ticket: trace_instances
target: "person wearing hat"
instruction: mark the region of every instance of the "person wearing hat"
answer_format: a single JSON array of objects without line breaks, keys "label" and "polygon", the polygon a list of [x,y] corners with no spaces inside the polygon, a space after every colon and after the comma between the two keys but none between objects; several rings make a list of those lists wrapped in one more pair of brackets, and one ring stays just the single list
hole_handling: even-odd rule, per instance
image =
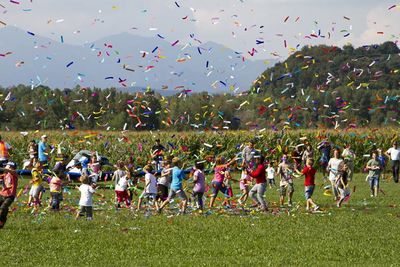
[{"label": "person wearing hat", "polygon": [[392,171],[393,177],[395,183],[398,183],[399,179],[400,163],[400,149],[398,146],[398,144],[396,140],[394,143],[393,141],[393,146],[387,150],[385,154],[390,158],[391,162]]},{"label": "person wearing hat", "polygon": [[14,162],[8,162],[3,170],[4,174],[0,175],[0,182],[1,180],[3,185],[0,194],[0,229],[3,228],[7,220],[8,211],[16,196],[16,192],[18,184],[18,179],[16,171],[15,172],[16,166]]},{"label": "person wearing hat", "polygon": [[48,150],[47,139],[47,135],[42,135],[41,138],[41,140],[38,145],[38,157],[39,161],[42,165],[43,167],[47,167],[48,163]]},{"label": "person wearing hat", "polygon": [[2,140],[2,136],[0,134],[0,167],[5,167],[9,157],[9,153],[12,148],[8,143]]}]

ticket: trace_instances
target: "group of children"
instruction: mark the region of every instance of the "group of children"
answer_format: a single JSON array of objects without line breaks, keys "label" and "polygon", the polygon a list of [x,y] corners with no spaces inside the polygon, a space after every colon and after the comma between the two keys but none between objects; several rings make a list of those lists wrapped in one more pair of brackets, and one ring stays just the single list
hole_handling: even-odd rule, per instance
[{"label": "group of children", "polygon": [[[204,169],[204,161],[197,161],[193,167],[186,171],[180,159],[167,157],[159,171],[153,169],[153,165],[149,162],[143,169],[144,174],[139,179],[133,174],[131,165],[118,160],[113,176],[116,208],[127,207],[140,210],[144,203],[160,213],[177,195],[180,199],[180,212],[185,213],[188,204],[191,200],[194,208],[203,211],[206,194],[209,192],[210,201],[208,207],[213,208],[219,192],[223,194],[223,206],[230,208],[233,197],[232,182],[238,181],[241,194],[237,200],[238,206],[244,207],[249,197],[252,201],[251,207],[259,209],[264,212],[268,211],[268,203],[264,197],[267,187],[271,189],[276,186],[275,179],[279,177],[279,204],[283,207],[287,196],[287,205],[291,208],[294,189],[294,178],[304,176],[304,190],[307,211],[318,211],[319,207],[312,198],[315,187],[315,178],[316,172],[312,150],[308,148],[306,156],[298,151],[293,155],[284,154],[276,167],[271,160],[266,166],[266,159],[249,143],[242,152],[242,163],[238,165],[239,158],[236,157],[229,161],[222,157],[217,157],[213,164],[213,179],[208,186]],[[330,189],[339,208],[350,195],[349,184],[352,178],[351,160],[356,156],[349,148],[347,152],[340,154],[340,150],[335,148],[331,159],[329,146],[325,143],[321,148],[323,152],[320,162],[324,173],[328,173],[326,178],[330,181]],[[53,210],[60,210],[60,203],[63,199],[63,181],[67,180],[65,173],[65,163],[58,161],[55,168],[47,176],[43,174],[43,168],[41,162],[35,162],[31,171],[32,177],[30,183],[31,187],[29,193],[28,205],[38,207],[42,205],[42,198],[44,191],[44,181],[48,182],[50,190],[49,208]],[[79,190],[81,194],[79,204],[80,208],[77,214],[77,218],[81,215],[86,215],[88,219],[92,219],[93,209],[92,195],[96,194],[97,182],[101,174],[101,168],[96,156],[93,153],[91,158],[84,162],[79,162],[81,176]],[[379,191],[379,179],[383,166],[375,150],[366,166],[372,196],[377,196]],[[240,180],[235,180],[232,175],[234,169],[241,170]],[[138,200],[136,206],[132,206],[134,195],[138,195]],[[140,196],[137,192],[143,180],[143,187]],[[345,155],[345,159],[340,158]]]}]

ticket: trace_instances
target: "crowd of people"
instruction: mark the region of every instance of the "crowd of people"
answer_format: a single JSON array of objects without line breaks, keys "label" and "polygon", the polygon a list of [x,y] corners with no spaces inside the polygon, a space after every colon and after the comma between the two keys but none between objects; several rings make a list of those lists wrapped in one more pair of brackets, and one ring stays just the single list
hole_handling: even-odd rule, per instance
[{"label": "crowd of people", "polygon": [[[325,187],[327,193],[332,195],[337,206],[340,207],[350,196],[349,183],[353,180],[354,162],[357,156],[348,143],[343,146],[343,151],[326,140],[318,144],[315,151],[311,145],[306,144],[304,149],[297,145],[291,153],[287,153],[277,160],[266,159],[262,153],[255,149],[253,140],[243,145],[241,153],[228,160],[221,156],[210,159],[196,161],[193,166],[188,166],[178,157],[172,157],[158,139],[149,154],[149,160],[139,173],[131,158],[127,163],[119,159],[114,166],[115,170],[110,177],[113,182],[115,193],[115,205],[117,209],[125,207],[139,211],[146,204],[147,209],[152,209],[159,214],[177,197],[181,200],[179,204],[179,212],[184,214],[190,201],[193,208],[201,212],[205,209],[207,196],[209,197],[208,208],[213,208],[220,192],[223,198],[222,205],[228,209],[233,207],[231,202],[234,198],[232,183],[238,181],[241,194],[234,206],[244,208],[250,197],[250,207],[268,213],[269,205],[265,197],[266,189],[276,187],[275,179],[279,179],[279,203],[281,207],[293,205],[294,179],[304,176],[304,192],[307,211],[314,212],[321,209],[312,198],[315,187],[315,179],[317,168],[321,169],[324,181],[329,181],[330,185]],[[56,211],[60,210],[60,204],[63,199],[63,189],[70,181],[68,174],[72,167],[77,172],[81,185],[77,188],[80,192],[79,208],[75,217],[85,216],[90,221],[93,217],[93,197],[96,193],[102,173],[101,160],[96,152],[80,155],[70,167],[61,151],[57,151],[55,167],[50,168],[49,163],[50,148],[47,142],[47,136],[43,135],[37,145],[34,139],[28,146],[29,159],[23,165],[23,169],[30,169],[31,179],[28,185],[30,189],[27,204],[37,210],[43,205],[42,200],[45,188],[49,188],[51,199],[47,208]],[[6,223],[8,211],[17,196],[18,178],[17,164],[9,157],[12,146],[0,137],[0,165],[1,169],[0,182],[0,229]],[[396,141],[384,154],[381,149],[373,150],[365,167],[372,197],[378,197],[380,176],[385,172],[388,157],[392,170],[393,181],[397,183],[399,179],[400,149]],[[208,171],[213,172],[213,179],[209,184],[205,176]],[[212,170],[205,170],[206,161],[212,161]],[[234,179],[235,170],[240,172],[240,179]],[[133,206],[135,196],[137,196],[137,203]]]}]

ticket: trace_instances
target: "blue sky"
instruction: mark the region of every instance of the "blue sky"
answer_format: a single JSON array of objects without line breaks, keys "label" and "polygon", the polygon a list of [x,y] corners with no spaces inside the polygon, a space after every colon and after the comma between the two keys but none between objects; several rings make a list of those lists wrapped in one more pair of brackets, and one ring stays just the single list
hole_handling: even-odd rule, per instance
[{"label": "blue sky", "polygon": [[[400,1],[372,0],[357,1],[353,0],[204,0],[180,0],[176,1],[164,0],[32,0],[15,0],[11,1],[0,1],[0,21],[59,41],[62,35],[65,43],[80,44],[123,32],[145,36],[154,36],[160,34],[170,41],[180,40],[180,44],[191,41],[190,35],[194,34],[195,38],[203,42],[212,41],[222,44],[241,52],[251,51],[254,47],[257,51],[253,58],[287,57],[296,48],[304,45],[324,43],[330,45],[343,45],[349,42],[356,46],[373,43],[381,43],[387,40],[395,41],[400,39],[399,27],[395,27],[400,21]],[[256,39],[264,43],[257,45]],[[391,5],[398,7],[388,10]]]}]

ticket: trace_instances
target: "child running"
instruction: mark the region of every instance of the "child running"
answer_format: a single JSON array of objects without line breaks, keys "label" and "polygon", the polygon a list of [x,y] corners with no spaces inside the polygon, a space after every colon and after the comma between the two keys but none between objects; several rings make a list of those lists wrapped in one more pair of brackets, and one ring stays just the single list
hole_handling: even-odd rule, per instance
[{"label": "child running", "polygon": [[241,173],[240,183],[239,181],[240,190],[242,191],[242,195],[239,197],[238,202],[241,206],[242,205],[247,201],[249,193],[249,185],[251,182],[251,178],[246,169],[244,167]]},{"label": "child running", "polygon": [[379,180],[381,169],[381,165],[379,161],[377,159],[377,154],[376,152],[372,152],[372,157],[368,162],[366,168],[369,172],[368,176],[367,177],[370,187],[371,193],[371,197],[376,197],[378,196],[379,186]]},{"label": "child running", "polygon": [[156,210],[158,210],[158,204],[156,200],[157,192],[157,178],[151,173],[153,169],[151,165],[146,165],[143,169],[145,173],[145,184],[144,189],[142,193],[139,198],[138,203],[137,210],[140,210],[144,198],[145,198],[149,201],[152,200],[155,206]]},{"label": "child running", "polygon": [[255,170],[254,171],[248,170],[250,176],[256,180],[256,183],[251,190],[250,189],[249,195],[260,207],[263,212],[267,212],[268,210],[268,205],[264,198],[264,194],[266,190],[266,182],[265,167],[264,163],[265,159],[264,156],[261,155],[256,158],[256,162],[257,166]]},{"label": "child running", "polygon": [[224,183],[226,171],[231,164],[236,161],[236,158],[233,158],[230,162],[226,163],[225,164],[225,159],[222,157],[218,157],[216,160],[216,165],[214,169],[214,179],[212,180],[213,192],[210,200],[209,207],[212,208],[219,191],[221,191],[225,196],[225,198],[228,198],[228,189],[225,185]]},{"label": "child running", "polygon": [[29,193],[28,206],[34,205],[35,206],[41,206],[41,201],[44,188],[42,184],[43,177],[42,179],[43,172],[42,165],[40,162],[36,162],[35,166],[31,171],[32,179],[30,182],[32,185]]},{"label": "child running", "polygon": [[172,175],[171,162],[169,161],[164,161],[163,164],[163,168],[161,172],[161,176],[158,180],[157,185],[157,200],[161,202],[161,203],[165,201],[166,200],[168,196],[168,192],[171,181],[171,173]]},{"label": "child running", "polygon": [[348,187],[348,167],[346,163],[344,162],[342,162],[339,167],[339,172],[338,177],[336,181],[335,187],[336,187],[339,194],[339,199],[337,202],[337,207],[340,208],[343,202],[350,194]]},{"label": "child running", "polygon": [[331,184],[335,199],[336,200],[338,199],[339,195],[339,193],[336,186],[335,185],[336,180],[337,182],[337,178],[340,173],[339,172],[339,167],[342,166],[343,162],[343,161],[340,157],[340,150],[336,148],[334,151],[334,153],[333,158],[330,159],[327,166],[327,170],[329,173],[329,180]]},{"label": "child running", "polygon": [[312,197],[315,187],[315,179],[316,169],[313,167],[314,161],[311,157],[306,160],[306,165],[302,171],[301,172],[297,170],[295,171],[299,174],[305,176],[304,184],[305,188],[306,208],[307,211],[310,211],[311,207],[316,211],[319,210],[319,206],[313,201]]},{"label": "child running", "polygon": [[120,200],[125,197],[123,196],[125,195],[124,191],[119,185],[120,181],[122,177],[126,176],[126,172],[123,170],[124,164],[122,161],[118,161],[116,167],[117,165],[117,170],[113,173],[112,180],[114,181],[115,189],[115,198],[116,208],[120,208],[120,205],[119,200]]},{"label": "child running", "polygon": [[193,181],[194,185],[192,197],[195,200],[197,197],[196,205],[197,203],[197,208],[201,211],[202,211],[204,207],[203,202],[203,197],[205,190],[205,176],[203,171],[204,169],[204,163],[200,162],[196,162],[195,165],[195,171],[193,175]]},{"label": "child running", "polygon": [[179,158],[176,157],[172,159],[173,170],[172,168],[172,180],[170,189],[168,197],[162,204],[158,210],[158,213],[161,213],[162,209],[178,194],[178,195],[182,201],[181,206],[180,213],[184,214],[186,210],[187,204],[187,197],[183,189],[182,182],[184,178],[185,180],[185,175],[181,162]]}]

